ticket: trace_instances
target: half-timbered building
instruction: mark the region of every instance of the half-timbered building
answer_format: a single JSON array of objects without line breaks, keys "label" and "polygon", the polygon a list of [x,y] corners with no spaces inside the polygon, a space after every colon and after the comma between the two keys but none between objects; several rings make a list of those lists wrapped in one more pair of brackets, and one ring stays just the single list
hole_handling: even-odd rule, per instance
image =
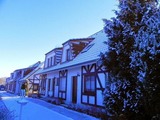
[{"label": "half-timbered building", "polygon": [[[29,95],[28,96],[36,93],[37,95],[39,90],[39,85],[40,81],[39,76],[35,75],[35,74],[41,70],[44,64],[42,61],[42,64],[39,60],[38,62],[30,66],[30,68],[33,70],[30,72],[22,78],[18,80],[19,84],[19,88],[21,88],[21,85],[24,83],[26,83],[26,90],[27,94],[25,95]],[[19,90],[20,92],[20,89]]]},{"label": "half-timbered building", "polygon": [[[7,84],[6,91],[9,92],[19,95],[20,95],[20,91],[22,83],[24,83],[25,82],[29,84],[26,87],[27,91],[30,91],[31,90],[32,92],[31,87],[33,90],[33,83],[31,81],[31,79],[35,79],[34,76],[35,73],[38,72],[41,67],[42,63],[41,65],[41,62],[38,62],[28,67],[15,70],[13,73],[11,73],[10,77],[7,78],[6,83]],[[39,86],[39,83],[36,84]],[[32,85],[30,84],[32,83]]]},{"label": "half-timbered building", "polygon": [[11,92],[9,93],[14,93],[15,92],[16,82],[17,81],[13,80],[13,73],[11,73],[11,76],[6,79],[6,91]]},{"label": "half-timbered building", "polygon": [[7,86],[6,91],[12,93],[18,93],[18,89],[19,85],[18,80],[22,77],[23,77],[22,73],[24,73],[23,70],[24,69],[18,69],[16,70],[9,75],[11,76],[7,78],[6,81]]},{"label": "half-timbered building", "polygon": [[103,106],[103,93],[108,73],[104,71],[102,67],[98,65],[99,56],[101,52],[105,52],[107,49],[106,45],[104,43],[107,39],[105,32],[102,30],[86,38],[78,39],[72,39],[62,44],[63,45],[61,53],[59,60],[60,60],[58,64],[52,66],[48,65],[49,61],[52,63],[51,60],[52,59],[48,60],[48,56],[50,56],[51,52],[47,53],[45,57],[45,66],[43,70],[36,74],[40,74],[42,76],[40,92],[41,93],[43,97],[50,98],[52,99],[57,98],[63,101],[78,104],[83,104],[95,106]]}]

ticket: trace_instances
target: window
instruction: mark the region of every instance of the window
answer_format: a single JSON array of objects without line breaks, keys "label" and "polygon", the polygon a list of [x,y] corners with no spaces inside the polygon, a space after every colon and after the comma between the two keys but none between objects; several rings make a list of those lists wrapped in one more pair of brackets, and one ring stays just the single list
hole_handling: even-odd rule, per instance
[{"label": "window", "polygon": [[66,77],[61,77],[59,80],[59,90],[61,91],[65,91],[66,83]]},{"label": "window", "polygon": [[47,62],[47,67],[49,67],[49,63],[50,59],[48,57]]},{"label": "window", "polygon": [[54,56],[54,60],[53,64],[56,65],[56,56]]},{"label": "window", "polygon": [[33,87],[33,91],[37,91],[38,89],[38,84],[34,84]]},{"label": "window", "polygon": [[87,52],[94,44],[95,43],[91,44],[84,48],[82,52],[81,53]]},{"label": "window", "polygon": [[41,82],[41,86],[42,90],[45,90],[46,84],[46,79],[43,79]]},{"label": "window", "polygon": [[66,61],[69,61],[71,58],[71,54],[70,49],[67,49],[66,52]]},{"label": "window", "polygon": [[56,55],[52,56],[54,57],[50,57],[52,58],[51,62],[52,60],[52,66],[55,65],[56,65]]},{"label": "window", "polygon": [[50,66],[54,65],[53,64],[53,57],[49,58],[51,59],[50,62]]},{"label": "window", "polygon": [[51,57],[47,59],[47,67],[51,67],[52,66],[54,61],[53,62],[53,57]]},{"label": "window", "polygon": [[95,94],[95,76],[93,75],[89,76],[91,75],[87,75],[85,76],[84,77],[84,93],[87,94],[93,94],[91,95]]}]

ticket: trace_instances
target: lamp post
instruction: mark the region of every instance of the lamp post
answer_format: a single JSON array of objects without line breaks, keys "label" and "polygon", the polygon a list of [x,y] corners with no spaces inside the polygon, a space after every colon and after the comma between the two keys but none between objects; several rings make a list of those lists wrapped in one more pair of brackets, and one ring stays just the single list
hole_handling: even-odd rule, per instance
[{"label": "lamp post", "polygon": [[20,111],[19,116],[19,120],[21,120],[22,114],[22,110],[23,106],[27,104],[29,102],[24,99],[20,99],[22,100],[18,100],[17,103],[20,104]]}]

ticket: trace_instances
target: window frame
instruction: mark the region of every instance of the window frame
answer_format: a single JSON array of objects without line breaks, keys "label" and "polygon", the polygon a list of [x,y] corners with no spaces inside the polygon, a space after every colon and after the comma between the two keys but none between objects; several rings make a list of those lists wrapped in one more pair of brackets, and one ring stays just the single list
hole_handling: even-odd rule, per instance
[{"label": "window frame", "polygon": [[50,66],[53,66],[53,57],[50,57]]},{"label": "window frame", "polygon": [[[60,77],[59,80],[59,91],[64,92],[66,91],[66,81],[67,83],[66,77]],[[64,88],[62,89],[61,89],[63,86],[61,81],[63,80],[64,84]]]},{"label": "window frame", "polygon": [[49,67],[50,63],[50,58],[47,58],[47,67]]},{"label": "window frame", "polygon": [[67,49],[66,52],[66,61],[70,61],[71,59],[71,53],[70,49]]},{"label": "window frame", "polygon": [[85,53],[86,52],[90,49],[91,49],[94,44],[93,42],[92,44],[90,44],[83,49],[81,53]]},{"label": "window frame", "polygon": [[[90,95],[94,96],[96,93],[96,76],[93,74],[89,75],[84,75],[84,94],[86,95]],[[94,83],[94,85],[91,84]],[[87,88],[88,86],[89,88],[90,89]],[[87,82],[88,82],[88,83],[87,84]],[[90,85],[87,85],[88,84]],[[95,88],[92,88],[93,87]],[[92,91],[92,89],[93,89],[93,90]]]},{"label": "window frame", "polygon": [[33,84],[33,91],[38,91],[39,87],[39,85],[37,84]]},{"label": "window frame", "polygon": [[53,60],[53,65],[56,65],[56,55],[54,55]]}]

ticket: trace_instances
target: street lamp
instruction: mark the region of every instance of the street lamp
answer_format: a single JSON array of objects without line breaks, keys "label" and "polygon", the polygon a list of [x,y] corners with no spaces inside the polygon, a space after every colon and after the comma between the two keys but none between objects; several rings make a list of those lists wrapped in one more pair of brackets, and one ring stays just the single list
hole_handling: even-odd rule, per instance
[{"label": "street lamp", "polygon": [[20,99],[22,100],[18,100],[17,103],[20,104],[20,111],[19,116],[19,120],[21,120],[22,112],[22,110],[23,106],[27,104],[29,102],[24,99]]}]

